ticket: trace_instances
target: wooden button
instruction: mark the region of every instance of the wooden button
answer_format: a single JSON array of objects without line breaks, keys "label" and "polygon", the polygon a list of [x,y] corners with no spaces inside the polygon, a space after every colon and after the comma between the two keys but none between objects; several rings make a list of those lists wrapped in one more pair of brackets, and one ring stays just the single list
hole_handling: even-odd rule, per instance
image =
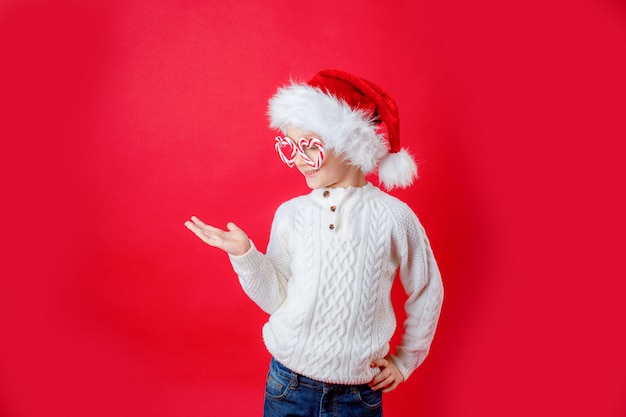
[{"label": "wooden button", "polygon": [[330,209],[333,213],[334,212],[336,211],[336,206],[331,206]]},{"label": "wooden button", "polygon": [[323,192],[323,196],[324,198],[328,198],[330,195],[330,191],[327,190]]},{"label": "wooden button", "polygon": [[330,224],[329,227],[330,230],[334,230],[335,227],[334,224]]}]

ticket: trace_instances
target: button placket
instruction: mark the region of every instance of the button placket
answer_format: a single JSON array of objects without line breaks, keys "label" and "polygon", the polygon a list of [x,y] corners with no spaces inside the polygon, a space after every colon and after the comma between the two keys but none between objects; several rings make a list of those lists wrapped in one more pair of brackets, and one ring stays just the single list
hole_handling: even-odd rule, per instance
[{"label": "button placket", "polygon": [[[335,214],[337,207],[336,205],[333,205],[329,207],[329,208],[332,214],[331,217],[334,218],[335,218],[334,212]],[[334,222],[329,225],[329,229],[332,230],[336,229],[335,228]]]},{"label": "button placket", "polygon": [[[337,208],[337,206],[332,202],[330,202],[331,204],[329,208],[331,213],[331,222],[328,227],[331,231],[335,230],[336,226],[335,225],[335,219],[336,217],[334,213],[336,212]],[[331,195],[331,193],[329,190],[325,190],[322,195],[325,199],[329,199]]]}]

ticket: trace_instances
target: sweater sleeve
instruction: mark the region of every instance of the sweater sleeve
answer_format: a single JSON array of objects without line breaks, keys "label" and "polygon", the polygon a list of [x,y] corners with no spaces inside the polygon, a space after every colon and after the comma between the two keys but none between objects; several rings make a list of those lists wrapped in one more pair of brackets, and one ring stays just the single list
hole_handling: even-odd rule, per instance
[{"label": "sweater sleeve", "polygon": [[400,278],[408,298],[405,303],[406,319],[404,323],[404,333],[393,357],[395,363],[406,380],[415,369],[420,366],[428,354],[434,335],[440,314],[443,298],[443,286],[439,270],[427,237],[423,228],[416,216],[407,206],[408,213],[403,218],[396,231],[396,246],[400,264]]},{"label": "sweater sleeve", "polygon": [[261,309],[269,314],[273,313],[282,303],[286,298],[288,278],[290,274],[290,258],[287,248],[287,229],[286,225],[287,219],[285,207],[281,206],[277,211],[274,218],[266,254],[261,253],[251,241],[251,247],[246,253],[240,256],[229,255],[230,261],[244,291]]}]

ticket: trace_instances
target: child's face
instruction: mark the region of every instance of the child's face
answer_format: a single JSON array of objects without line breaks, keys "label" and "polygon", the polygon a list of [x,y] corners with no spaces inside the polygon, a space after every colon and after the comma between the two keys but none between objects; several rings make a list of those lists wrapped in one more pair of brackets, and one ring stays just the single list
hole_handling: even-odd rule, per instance
[{"label": "child's face", "polygon": [[[359,169],[354,166],[349,164],[345,159],[340,156],[335,154],[333,150],[328,150],[320,167],[316,169],[310,166],[301,156],[297,155],[295,161],[295,165],[305,178],[307,184],[311,189],[340,187],[345,188],[351,186],[355,187],[364,186],[366,183],[364,176]],[[301,138],[317,138],[324,142],[322,138],[313,133],[295,128],[289,128],[286,133],[286,136],[296,143]]]}]

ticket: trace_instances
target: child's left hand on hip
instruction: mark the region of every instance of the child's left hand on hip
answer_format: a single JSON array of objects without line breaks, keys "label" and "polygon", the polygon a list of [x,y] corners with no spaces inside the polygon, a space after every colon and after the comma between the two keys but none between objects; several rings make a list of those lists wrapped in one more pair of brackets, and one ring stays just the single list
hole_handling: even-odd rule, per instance
[{"label": "child's left hand on hip", "polygon": [[404,381],[404,378],[391,357],[387,356],[386,358],[376,360],[370,365],[372,368],[379,367],[382,371],[377,375],[375,376],[369,384],[373,391],[382,389],[382,392],[392,392],[400,383]]}]

